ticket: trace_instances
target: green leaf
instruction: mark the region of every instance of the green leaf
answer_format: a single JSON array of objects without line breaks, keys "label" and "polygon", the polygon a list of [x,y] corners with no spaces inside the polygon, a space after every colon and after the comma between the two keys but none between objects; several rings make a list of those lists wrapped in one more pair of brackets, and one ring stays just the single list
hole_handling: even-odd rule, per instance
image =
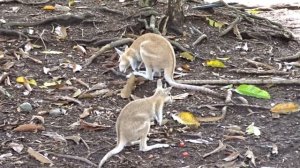
[{"label": "green leaf", "polygon": [[269,99],[271,98],[269,93],[268,92],[257,87],[253,85],[241,84],[243,85],[238,86],[235,91],[240,94],[243,95],[259,98],[264,99]]}]

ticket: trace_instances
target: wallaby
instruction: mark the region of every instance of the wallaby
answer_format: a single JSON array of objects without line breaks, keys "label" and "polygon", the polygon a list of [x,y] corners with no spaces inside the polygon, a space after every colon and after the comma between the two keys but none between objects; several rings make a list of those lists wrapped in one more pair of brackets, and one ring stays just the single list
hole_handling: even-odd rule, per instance
[{"label": "wallaby", "polygon": [[[219,97],[223,97],[219,94],[210,89],[204,87],[178,83],[172,78],[174,74],[176,65],[176,59],[174,50],[171,44],[167,39],[160,35],[152,33],[146,33],[135,40],[130,47],[126,47],[124,52],[117,49],[116,50],[120,56],[119,61],[119,70],[122,72],[126,72],[126,71],[130,65],[133,70],[133,74],[141,76],[149,80],[153,80],[154,73],[160,74],[163,69],[164,73],[164,77],[167,82],[172,86],[176,88],[195,90],[205,93],[214,95]],[[146,70],[144,73],[141,71],[136,71],[139,62],[144,63]]]},{"label": "wallaby", "polygon": [[117,140],[117,144],[115,148],[110,151],[103,157],[98,166],[98,168],[101,168],[107,159],[116,154],[122,151],[126,145],[133,145],[139,143],[139,149],[142,151],[148,151],[156,148],[169,147],[169,144],[157,144],[149,146],[147,144],[147,135],[150,130],[150,124],[153,119],[156,119],[160,126],[162,124],[163,112],[163,107],[165,102],[171,102],[172,98],[170,94],[171,87],[167,88],[163,88],[161,78],[157,82],[157,87],[153,96],[145,98],[135,100],[127,104],[122,110],[119,115],[117,119],[116,126]]}]

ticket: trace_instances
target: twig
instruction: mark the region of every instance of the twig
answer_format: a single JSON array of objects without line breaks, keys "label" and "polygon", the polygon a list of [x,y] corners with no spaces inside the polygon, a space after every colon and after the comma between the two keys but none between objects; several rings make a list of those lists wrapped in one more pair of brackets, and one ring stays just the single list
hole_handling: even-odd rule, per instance
[{"label": "twig", "polygon": [[201,36],[197,38],[195,42],[192,43],[193,47],[194,46],[200,43],[202,40],[207,39],[207,35],[206,34],[202,34]]},{"label": "twig", "polygon": [[97,165],[92,162],[91,161],[87,159],[82,157],[76,156],[71,155],[59,154],[52,152],[47,151],[48,154],[51,154],[56,156],[61,157],[72,159],[81,161],[86,163],[94,167],[97,167]]},{"label": "twig", "polygon": [[226,106],[241,107],[254,108],[266,110],[270,110],[270,107],[256,105],[244,104],[229,104],[223,103],[225,104],[210,104],[197,106],[197,108],[200,108],[198,109],[205,107],[221,107]]},{"label": "twig", "polygon": [[170,43],[174,46],[181,51],[189,51],[177,42],[172,40],[169,40]]},{"label": "twig", "polygon": [[241,73],[246,74],[251,74],[266,75],[274,74],[275,75],[287,75],[291,74],[291,72],[287,72],[275,70],[274,69],[272,70],[261,70],[246,68],[242,69],[231,69],[226,71],[229,72]]},{"label": "twig", "polygon": [[263,67],[270,70],[274,69],[272,66],[259,62],[245,58],[243,58],[245,61],[256,66],[257,67]]},{"label": "twig", "polygon": [[276,58],[276,61],[291,61],[295,60],[300,59],[300,51],[295,54],[291,56],[280,58]]},{"label": "twig", "polygon": [[215,153],[222,151],[222,150],[226,149],[226,145],[223,144],[222,141],[219,140],[219,146],[217,148],[210,152],[203,155],[203,158],[205,158]]},{"label": "twig", "polygon": [[134,42],[133,41],[133,39],[129,38],[124,38],[126,39],[122,39],[112,42],[111,43],[104,46],[99,50],[95,53],[89,58],[86,60],[86,64],[84,65],[85,67],[91,64],[96,57],[97,57],[106,51],[107,51],[114,48],[115,47],[116,47],[130,43]]},{"label": "twig", "polygon": [[221,32],[219,36],[224,36],[225,35],[233,29],[238,23],[242,21],[242,18],[238,16],[237,18],[236,16],[236,18],[225,30]]},{"label": "twig", "polygon": [[83,86],[84,86],[88,89],[90,89],[89,85],[80,79],[78,79],[74,77],[74,78],[71,79],[82,85]]},{"label": "twig", "polygon": [[44,4],[49,2],[51,0],[42,0],[30,2],[25,2],[28,0],[0,0],[0,4],[3,3],[7,3],[16,2],[27,5],[39,5]]},{"label": "twig", "polygon": [[80,101],[74,98],[67,96],[56,96],[53,98],[57,99],[64,100],[71,102],[73,102],[81,106],[83,106],[83,103]]},{"label": "twig", "polygon": [[176,80],[176,82],[181,83],[198,85],[211,84],[219,85],[236,84],[274,84],[285,85],[289,85],[293,84],[296,85],[300,85],[300,79],[284,79],[280,78],[282,79],[243,79],[231,80],[227,79],[215,80]]}]

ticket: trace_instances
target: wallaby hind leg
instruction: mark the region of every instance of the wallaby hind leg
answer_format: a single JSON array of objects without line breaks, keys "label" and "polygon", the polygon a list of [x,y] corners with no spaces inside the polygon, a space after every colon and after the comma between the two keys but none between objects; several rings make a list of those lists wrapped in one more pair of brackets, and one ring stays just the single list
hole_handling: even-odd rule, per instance
[{"label": "wallaby hind leg", "polygon": [[140,142],[140,150],[143,151],[147,151],[157,148],[169,147],[169,144],[157,144],[148,146],[147,143],[147,135],[150,129],[150,121],[145,128],[145,130],[144,128],[145,134],[142,135]]},{"label": "wallaby hind leg", "polygon": [[135,75],[144,77],[144,78],[149,80],[153,80],[153,78],[152,69],[150,67],[146,67],[146,71],[147,72],[143,73],[139,71],[134,71],[133,74]]}]

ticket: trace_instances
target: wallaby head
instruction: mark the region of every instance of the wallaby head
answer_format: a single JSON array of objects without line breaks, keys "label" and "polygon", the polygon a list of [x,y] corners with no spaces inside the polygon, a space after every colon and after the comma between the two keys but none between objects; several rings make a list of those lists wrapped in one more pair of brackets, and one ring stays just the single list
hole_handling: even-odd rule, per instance
[{"label": "wallaby head", "polygon": [[155,97],[160,97],[158,98],[163,99],[163,102],[172,102],[171,90],[172,88],[173,87],[163,88],[162,81],[161,79],[158,79],[157,83],[157,87],[154,94]]},{"label": "wallaby head", "polygon": [[136,67],[135,62],[133,57],[136,55],[136,51],[134,49],[130,48],[129,49],[127,45],[124,52],[116,48],[116,50],[119,56],[119,68],[120,72],[126,72],[126,71],[129,67],[131,65]]}]

